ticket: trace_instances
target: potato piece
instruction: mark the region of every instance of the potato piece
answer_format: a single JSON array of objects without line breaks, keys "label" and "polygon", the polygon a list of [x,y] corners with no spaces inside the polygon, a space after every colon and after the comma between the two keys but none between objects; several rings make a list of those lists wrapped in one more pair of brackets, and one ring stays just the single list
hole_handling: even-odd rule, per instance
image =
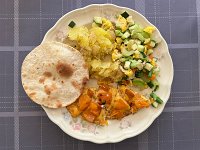
[{"label": "potato piece", "polygon": [[101,111],[101,106],[97,103],[93,102],[92,101],[87,109],[88,110],[94,115],[97,117],[97,115],[98,117]]},{"label": "potato piece", "polygon": [[79,97],[78,104],[80,110],[82,111],[86,109],[89,105],[91,101],[91,99],[88,95],[84,94],[85,95],[82,95]]},{"label": "potato piece", "polygon": [[67,109],[70,113],[72,117],[76,117],[80,115],[81,112],[78,107],[77,103],[73,103],[65,108],[67,108]]},{"label": "potato piece", "polygon": [[106,92],[102,90],[99,90],[98,95],[98,97],[101,103],[104,104],[102,103],[110,104],[112,99],[112,94],[110,92]]},{"label": "potato piece", "polygon": [[85,111],[81,114],[83,118],[84,119],[89,122],[93,123],[96,117],[96,116],[91,113],[91,112],[87,110]]},{"label": "potato piece", "polygon": [[139,109],[147,107],[150,105],[150,101],[147,100],[149,99],[147,99],[143,96],[137,93],[136,93],[134,98],[133,98],[135,106]]},{"label": "potato piece", "polygon": [[104,125],[108,125],[108,121],[106,119],[106,113],[105,109],[101,109],[100,115],[95,119],[95,123],[103,126]]}]

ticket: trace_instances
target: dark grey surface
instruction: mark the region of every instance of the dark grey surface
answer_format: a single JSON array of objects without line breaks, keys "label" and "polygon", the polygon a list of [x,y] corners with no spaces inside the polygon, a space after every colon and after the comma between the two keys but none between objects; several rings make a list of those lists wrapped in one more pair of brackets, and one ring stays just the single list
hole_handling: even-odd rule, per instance
[{"label": "dark grey surface", "polygon": [[[200,83],[199,78],[199,69],[200,65],[199,61],[200,55],[199,49],[200,39],[200,0],[103,0],[0,0],[0,95],[0,150],[95,150],[134,150],[200,150],[200,110],[199,87]],[[93,143],[80,141],[69,136],[64,133],[54,124],[48,119],[46,115],[40,107],[29,100],[28,99],[21,85],[20,76],[20,69],[22,61],[27,54],[34,46],[39,44],[47,30],[64,14],[74,9],[88,5],[94,3],[112,3],[134,9],[145,15],[150,22],[157,26],[168,43],[174,64],[175,73],[171,96],[164,111],[145,132],[133,138],[127,139],[119,143],[98,145]]]}]

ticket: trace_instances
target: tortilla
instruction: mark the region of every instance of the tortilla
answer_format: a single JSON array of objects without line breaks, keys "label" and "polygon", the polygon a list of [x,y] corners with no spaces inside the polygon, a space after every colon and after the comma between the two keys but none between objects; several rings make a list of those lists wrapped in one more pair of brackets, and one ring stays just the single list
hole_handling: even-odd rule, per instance
[{"label": "tortilla", "polygon": [[79,51],[65,44],[57,42],[46,42],[38,46],[27,55],[22,65],[21,72],[22,85],[25,91],[30,98],[32,100],[36,103],[50,108],[57,108],[64,107],[74,102],[80,95],[84,86],[89,78],[89,74],[87,66],[85,63],[84,59]]}]

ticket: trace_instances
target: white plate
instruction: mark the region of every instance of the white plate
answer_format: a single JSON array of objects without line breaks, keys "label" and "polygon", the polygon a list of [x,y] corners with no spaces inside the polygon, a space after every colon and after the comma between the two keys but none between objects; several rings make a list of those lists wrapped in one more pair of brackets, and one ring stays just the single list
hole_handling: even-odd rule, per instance
[{"label": "white plate", "polygon": [[[155,39],[161,41],[156,49],[157,57],[161,57],[159,64],[161,69],[160,76],[158,79],[160,83],[160,87],[157,93],[163,100],[164,104],[161,105],[156,109],[152,107],[145,109],[141,110],[134,115],[130,115],[120,120],[109,121],[109,126],[102,127],[86,122],[79,118],[77,119],[73,119],[65,108],[57,109],[51,109],[43,107],[47,114],[50,119],[61,128],[64,132],[73,137],[81,140],[90,141],[96,143],[112,143],[121,141],[127,138],[133,137],[139,134],[148,128],[157,117],[161,114],[168,99],[170,94],[171,86],[173,78],[173,66],[171,58],[169,52],[167,44],[164,39],[161,35],[157,28],[154,34]],[[144,27],[149,25],[153,26],[146,18],[137,12],[131,9],[110,4],[94,4],[83,8],[72,11],[68,13],[59,19],[55,25],[47,32],[44,38],[43,42],[48,41],[62,41],[66,35],[68,27],[69,22],[72,20],[76,22],[77,26],[85,25],[92,22],[94,16],[103,16],[113,20],[116,14],[120,14],[124,11],[126,11],[133,16],[134,21],[138,22]]]}]

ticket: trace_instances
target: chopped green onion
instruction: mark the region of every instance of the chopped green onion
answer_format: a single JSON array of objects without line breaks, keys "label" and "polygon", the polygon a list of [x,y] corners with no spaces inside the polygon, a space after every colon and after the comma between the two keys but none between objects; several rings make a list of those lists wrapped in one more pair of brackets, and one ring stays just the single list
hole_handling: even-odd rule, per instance
[{"label": "chopped green onion", "polygon": [[151,78],[153,73],[153,69],[151,69],[148,74],[148,77]]}]

